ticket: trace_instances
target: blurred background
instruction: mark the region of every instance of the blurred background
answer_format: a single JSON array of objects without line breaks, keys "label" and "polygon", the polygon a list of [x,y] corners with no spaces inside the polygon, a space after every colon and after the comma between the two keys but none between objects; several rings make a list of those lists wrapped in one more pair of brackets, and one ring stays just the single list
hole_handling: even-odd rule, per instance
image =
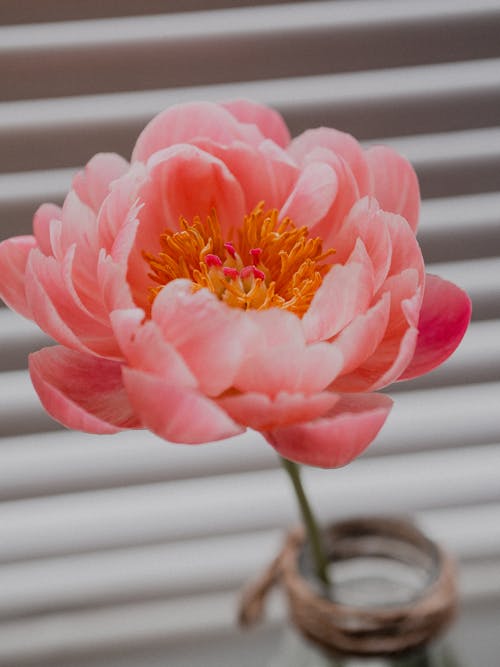
[{"label": "blurred background", "polygon": [[[328,125],[353,133],[366,144],[383,141],[406,155],[417,169],[424,199],[419,237],[430,270],[458,283],[468,291],[474,303],[473,321],[459,352],[441,368],[422,379],[390,389],[397,403],[381,435],[362,458],[340,471],[306,470],[303,478],[322,520],[369,512],[415,514],[423,528],[449,548],[460,562],[463,611],[453,636],[467,666],[497,667],[500,653],[500,223],[500,2],[496,0],[336,0],[313,2],[198,0],[0,0],[0,239],[30,232],[33,212],[43,201],[61,202],[75,171],[97,151],[116,151],[128,157],[137,133],[155,113],[176,102],[199,99],[222,100],[243,96],[272,105],[283,113],[294,135],[309,127]],[[276,554],[284,528],[296,520],[296,504],[273,451],[254,432],[222,443],[193,448],[167,444],[142,431],[99,437],[65,431],[42,411],[25,370],[27,354],[48,342],[35,326],[1,306],[0,311],[0,666],[75,667],[207,667],[264,665],[279,643],[285,611],[277,599],[261,629],[240,635],[234,621],[237,590]]]}]

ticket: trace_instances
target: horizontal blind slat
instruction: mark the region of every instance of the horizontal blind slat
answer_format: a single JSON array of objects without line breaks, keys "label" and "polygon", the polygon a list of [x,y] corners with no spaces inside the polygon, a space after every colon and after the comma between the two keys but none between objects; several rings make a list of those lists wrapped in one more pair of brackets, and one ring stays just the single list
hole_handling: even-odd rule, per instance
[{"label": "horizontal blind slat", "polygon": [[206,10],[210,5],[210,9],[218,9],[226,7],[264,5],[294,2],[296,0],[209,0],[183,0],[181,4],[176,0],[122,0],[118,3],[114,0],[65,0],[44,0],[42,5],[39,0],[5,0],[0,17],[0,25],[6,24],[59,22],[100,18],[111,18],[119,16],[136,16],[160,13],[196,11]]},{"label": "horizontal blind slat", "polygon": [[[0,507],[3,540],[0,546],[0,562],[159,542],[174,541],[279,527],[294,520],[295,510],[292,493],[280,469],[171,482],[7,502]],[[334,486],[329,475],[318,469],[304,469],[304,479],[321,522],[366,511],[367,506],[374,513],[411,512],[443,507],[457,507],[472,504],[500,502],[500,489],[497,472],[500,465],[500,448],[498,444],[366,458],[337,471]]]},{"label": "horizontal blind slat", "polygon": [[380,136],[457,130],[492,125],[498,122],[498,109],[500,105],[500,59],[474,61],[329,75],[234,83],[169,90],[122,93],[0,103],[0,172],[64,167],[86,162],[93,153],[101,151],[114,151],[128,156],[140,129],[159,111],[176,103],[201,99],[218,100],[246,97],[271,105],[283,113],[294,135],[311,126],[330,125],[349,132],[362,139]]},{"label": "horizontal blind slat", "polygon": [[[235,589],[264,568],[280,550],[283,539],[283,530],[278,529],[166,544],[162,544],[8,564],[0,570],[0,618],[4,620],[23,615],[51,612],[162,598],[179,597]],[[453,509],[427,511],[416,516],[417,521],[427,532],[464,563],[476,560],[500,559],[500,533],[497,528],[500,503]]]},{"label": "horizontal blind slat", "polygon": [[[49,614],[36,618],[25,618],[6,623],[0,629],[0,666],[7,667],[35,664],[39,667],[54,667],[55,663],[67,666],[72,659],[100,655],[106,655],[106,664],[132,665],[143,664],[148,651],[157,646],[172,664],[185,664],[186,646],[192,647],[188,654],[190,667],[219,667],[222,661],[226,664],[254,667],[256,654],[261,657],[262,640],[264,629],[242,637],[235,628],[234,613],[238,591],[224,592],[86,610]],[[500,562],[496,561],[469,564],[461,570],[460,586],[462,597],[465,601],[494,599],[500,592]],[[279,601],[272,600],[267,611],[267,628],[280,626],[285,621],[285,608]],[[121,653],[115,664],[109,651]],[[249,637],[254,647],[247,654]],[[158,653],[152,653],[152,660],[158,659]],[[231,642],[236,642],[231,656]],[[26,636],[34,638],[27,644]],[[160,657],[160,662],[154,664],[165,665]]]},{"label": "horizontal blind slat", "polygon": [[[369,143],[386,143],[407,156],[414,165],[421,181],[422,196],[426,198],[500,191],[500,128],[485,128],[465,131],[382,139]],[[72,169],[59,169],[0,174],[0,240],[14,234],[31,233],[33,212],[43,201],[61,202],[71,183],[72,176],[78,171],[76,167]]]},{"label": "horizontal blind slat", "polygon": [[[461,0],[451,3],[444,0],[422,0],[395,4],[386,0],[337,2],[311,2],[277,6],[242,8],[186,14],[133,17],[0,28],[0,77],[10,83],[1,90],[2,99],[13,99],[67,95],[188,85],[319,73],[499,56],[498,31],[500,23],[500,7],[493,0],[479,0],[472,5]],[[426,49],[420,47],[425,39]]]},{"label": "horizontal blind slat", "polygon": [[[3,439],[1,447],[0,487],[2,500],[126,485],[173,481],[222,474],[229,474],[275,468],[278,464],[274,451],[259,435],[251,431],[226,441],[195,449],[167,444],[146,431],[125,432],[112,436],[94,436],[72,432],[60,431],[51,433],[39,433],[37,437],[19,436]],[[500,418],[497,408],[500,395],[500,382],[399,393],[385,427],[367,451],[367,456],[373,456],[496,443],[500,441]]]}]

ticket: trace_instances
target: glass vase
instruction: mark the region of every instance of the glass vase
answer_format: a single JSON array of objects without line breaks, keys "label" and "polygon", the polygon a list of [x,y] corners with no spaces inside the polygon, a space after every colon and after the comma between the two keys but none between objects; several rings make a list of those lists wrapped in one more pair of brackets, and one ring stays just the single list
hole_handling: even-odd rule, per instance
[{"label": "glass vase", "polygon": [[337,523],[328,528],[324,535],[331,585],[327,588],[316,576],[311,552],[302,530],[294,531],[289,535],[282,553],[274,564],[275,575],[285,589],[292,626],[286,632],[278,653],[269,667],[462,667],[440,638],[454,616],[457,604],[456,576],[453,561],[439,546],[429,539],[411,522],[405,519],[383,518],[362,518]]}]

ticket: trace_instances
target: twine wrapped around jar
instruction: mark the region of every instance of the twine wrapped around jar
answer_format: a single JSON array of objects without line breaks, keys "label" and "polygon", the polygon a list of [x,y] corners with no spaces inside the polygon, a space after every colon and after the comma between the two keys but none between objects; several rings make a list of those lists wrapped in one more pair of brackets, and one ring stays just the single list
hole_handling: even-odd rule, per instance
[{"label": "twine wrapped around jar", "polygon": [[453,617],[457,606],[456,576],[453,561],[444,551],[407,520],[387,518],[360,518],[337,523],[328,528],[325,534],[325,544],[330,562],[334,565],[356,558],[379,558],[413,567],[424,573],[424,584],[408,601],[385,604],[356,605],[325,598],[318,583],[314,583],[303,575],[304,560],[308,557],[303,528],[295,529],[288,534],[283,550],[261,577],[244,590],[241,603],[239,620],[242,625],[251,625],[261,617],[266,596],[270,589],[279,582],[286,591],[292,621],[301,632],[329,649],[345,654],[373,656],[395,654],[424,645],[442,633]]}]

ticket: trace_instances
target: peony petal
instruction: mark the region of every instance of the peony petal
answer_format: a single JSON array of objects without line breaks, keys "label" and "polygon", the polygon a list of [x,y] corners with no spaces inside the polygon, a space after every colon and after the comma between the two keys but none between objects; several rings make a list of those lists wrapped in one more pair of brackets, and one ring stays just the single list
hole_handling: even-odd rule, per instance
[{"label": "peony petal", "polygon": [[306,226],[310,228],[323,219],[335,200],[338,189],[338,180],[335,172],[329,165],[322,163],[313,163],[307,165],[300,175],[298,180],[280,212],[280,217],[290,217],[297,227]]},{"label": "peony petal", "polygon": [[97,218],[99,246],[110,252],[117,237],[122,229],[135,219],[140,206],[137,200],[137,192],[147,176],[146,167],[141,163],[135,163],[123,177],[113,183],[113,187],[101,206]]},{"label": "peony petal", "polygon": [[374,282],[373,267],[362,241],[358,239],[353,252],[345,265],[335,264],[325,277],[302,321],[307,340],[311,342],[329,339],[338,333],[354,319],[357,315],[366,311],[372,301]]},{"label": "peony petal", "polygon": [[164,340],[160,329],[152,320],[144,321],[144,312],[138,308],[114,311],[111,315],[111,319],[116,337],[127,361],[129,366],[158,375],[174,384],[179,384],[186,387],[197,388],[197,381],[176,349]]},{"label": "peony petal", "polygon": [[239,123],[230,111],[217,104],[206,102],[195,102],[186,104],[173,106],[165,110],[150,121],[140,135],[133,150],[132,161],[139,161],[146,162],[150,156],[161,150],[177,144],[192,142],[197,139],[207,138],[227,146],[234,141],[243,141],[257,147],[264,137],[255,125]]},{"label": "peony petal", "polygon": [[264,142],[257,148],[241,142],[235,142],[228,146],[224,146],[210,140],[205,139],[195,141],[197,147],[221,160],[237,180],[244,194],[246,212],[251,212],[260,202],[264,202],[266,209],[276,208],[280,209],[287,198],[298,176],[299,171],[296,166],[290,163],[287,154],[275,145],[273,150],[269,150],[270,141]]},{"label": "peony petal", "polygon": [[360,196],[368,195],[370,184],[370,174],[363,150],[355,138],[346,133],[330,128],[324,128],[309,129],[292,141],[288,149],[293,158],[301,165],[307,162],[307,155],[317,148],[327,149],[344,160],[348,165],[358,185]]},{"label": "peony petal", "polygon": [[50,203],[45,203],[40,206],[34,214],[33,225],[34,236],[35,236],[39,249],[47,256],[53,254],[52,248],[50,227],[52,220],[61,220],[62,214],[62,210],[60,207]]},{"label": "peony petal", "polygon": [[377,200],[383,210],[399,214],[406,219],[415,233],[418,224],[420,205],[420,196],[418,180],[414,169],[406,159],[387,146],[373,146],[365,154],[370,171],[370,179],[371,183],[370,192]]},{"label": "peony petal", "polygon": [[421,250],[415,236],[406,220],[398,215],[385,213],[384,220],[390,235],[392,244],[391,263],[388,273],[389,276],[397,275],[408,269],[416,269],[419,279],[419,285],[423,285],[425,280],[425,269],[424,262]]},{"label": "peony petal", "polygon": [[344,361],[342,371],[343,375],[353,371],[376,351],[384,336],[389,321],[390,305],[390,293],[385,293],[366,313],[362,313],[355,317],[348,326],[343,329],[333,343],[342,353]]},{"label": "peony petal", "polygon": [[334,468],[344,466],[361,454],[374,439],[386,420],[392,405],[392,399],[387,396],[379,394],[360,394],[351,396],[343,396],[328,414],[314,421],[274,429],[266,434],[267,439],[280,455],[290,460],[309,465],[327,468]]},{"label": "peony petal", "polygon": [[125,384],[130,401],[144,425],[160,437],[170,441],[188,444],[200,444],[229,437],[241,433],[244,429],[233,421],[215,402],[207,398],[194,389],[170,383],[152,374],[129,368],[123,368],[123,375]]},{"label": "peony petal", "polygon": [[97,269],[97,279],[99,287],[99,292],[102,302],[109,314],[115,310],[133,308],[135,304],[132,298],[130,288],[126,280],[126,267],[116,261],[102,250],[99,257]]},{"label": "peony petal", "polygon": [[33,236],[27,235],[10,238],[0,243],[0,296],[5,302],[10,307],[25,317],[32,319],[33,315],[31,308],[26,298],[25,285],[25,277],[28,258],[32,249],[36,248],[36,241]]},{"label": "peony petal", "polygon": [[281,392],[273,398],[265,394],[253,392],[218,398],[218,402],[236,422],[260,431],[267,431],[280,426],[309,421],[323,415],[333,407],[340,397],[336,393],[324,392],[308,396],[298,393]]},{"label": "peony petal", "polygon": [[66,254],[62,262],[44,255],[37,249],[33,250],[28,261],[26,276],[26,296],[35,320],[43,330],[63,345],[82,351],[89,351],[112,358],[119,358],[120,354],[109,323],[103,323],[94,317],[93,313],[89,312],[80,300],[72,282],[73,267],[75,256],[75,248],[73,245]]},{"label": "peony petal", "polygon": [[416,326],[422,297],[422,290],[418,286],[415,292],[415,271],[410,269],[392,280],[392,292],[385,292],[385,298],[391,296],[391,309],[389,319],[384,338],[377,347],[374,353],[363,361],[352,373],[340,377],[331,385],[335,390],[349,392],[374,391],[383,388],[397,379],[409,364],[414,354],[418,333]]},{"label": "peony petal", "polygon": [[83,170],[77,173],[72,182],[73,188],[81,201],[97,213],[110,190],[111,183],[127,172],[129,165],[125,159],[114,153],[100,153],[92,157]]},{"label": "peony petal", "polygon": [[42,349],[30,355],[29,365],[32,382],[44,407],[52,417],[67,427],[91,433],[114,433],[125,428],[137,428],[141,426],[131,407],[126,395],[122,379],[121,364],[71,350],[61,346],[55,346]]},{"label": "peony petal", "polygon": [[148,163],[148,179],[140,189],[138,195],[142,206],[138,215],[139,223],[133,249],[130,253],[127,279],[131,287],[136,303],[145,309],[148,304],[149,288],[153,283],[149,276],[150,268],[143,256],[144,251],[155,254],[161,251],[160,235],[168,228],[178,230],[180,217],[191,221],[198,215],[203,221],[215,210],[223,231],[228,231],[236,225],[240,225],[246,213],[243,193],[239,184],[223,163],[213,156],[193,146],[181,145],[155,154]]},{"label": "peony petal", "polygon": [[221,106],[228,110],[239,122],[255,124],[259,129],[263,136],[272,140],[280,146],[286,148],[290,142],[290,135],[287,127],[283,119],[279,113],[273,109],[249,100],[240,99],[224,103]]},{"label": "peony petal", "polygon": [[335,246],[335,263],[344,264],[354,249],[356,241],[359,237],[363,242],[374,268],[374,291],[378,290],[387,276],[391,265],[392,249],[391,236],[389,226],[390,215],[380,210],[377,202],[373,198],[365,197],[354,205],[336,232],[331,245]]},{"label": "peony petal", "polygon": [[410,379],[421,375],[431,370],[443,362],[451,355],[462,340],[471,318],[471,301],[465,292],[452,283],[433,275],[427,275],[423,300],[418,326],[419,332],[415,353],[409,365],[399,379]]},{"label": "peony petal", "polygon": [[252,347],[252,339],[254,332],[251,321],[245,317],[244,311],[229,307],[208,290],[203,289],[193,293],[192,284],[187,280],[175,280],[164,287],[154,301],[151,316],[153,321],[160,329],[165,339],[175,347],[197,379],[202,392],[212,397],[220,394],[232,385],[246,349]]}]

